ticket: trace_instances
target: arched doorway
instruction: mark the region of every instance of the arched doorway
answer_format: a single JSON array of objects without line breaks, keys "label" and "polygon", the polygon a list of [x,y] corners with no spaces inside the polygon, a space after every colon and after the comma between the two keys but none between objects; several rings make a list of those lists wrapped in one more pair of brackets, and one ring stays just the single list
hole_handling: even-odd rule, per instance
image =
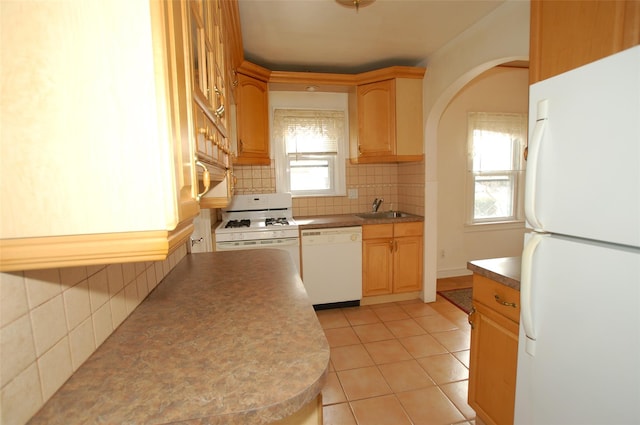
[{"label": "arched doorway", "polygon": [[447,105],[459,90],[480,74],[502,63],[519,60],[528,60],[529,36],[529,2],[507,1],[492,13],[477,23],[433,55],[425,65],[427,69],[423,87],[425,119],[425,198],[425,228],[423,300],[427,302],[435,301],[436,293],[437,263],[437,212],[438,188],[437,165],[437,131],[441,116]]}]

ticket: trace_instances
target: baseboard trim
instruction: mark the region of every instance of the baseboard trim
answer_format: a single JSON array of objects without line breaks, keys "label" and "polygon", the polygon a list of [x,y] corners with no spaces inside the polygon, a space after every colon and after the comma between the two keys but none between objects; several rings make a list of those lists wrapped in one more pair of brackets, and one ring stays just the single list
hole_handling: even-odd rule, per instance
[{"label": "baseboard trim", "polygon": [[461,268],[463,269],[451,269],[441,270],[437,271],[437,279],[455,277],[461,276],[465,276],[473,274],[471,271],[465,268]]},{"label": "baseboard trim", "polygon": [[421,294],[420,290],[415,292],[409,292],[403,293],[382,295],[376,296],[371,296],[363,297],[361,301],[362,306],[379,304],[382,303],[394,302],[405,301],[416,299],[420,299]]}]

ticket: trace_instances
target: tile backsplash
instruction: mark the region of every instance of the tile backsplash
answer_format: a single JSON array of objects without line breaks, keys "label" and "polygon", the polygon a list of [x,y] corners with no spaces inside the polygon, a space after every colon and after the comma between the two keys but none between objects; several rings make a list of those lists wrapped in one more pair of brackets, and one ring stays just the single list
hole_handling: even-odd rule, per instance
[{"label": "tile backsplash", "polygon": [[[346,183],[348,191],[355,189],[358,197],[350,200],[348,196],[322,197],[299,197],[293,199],[293,209],[294,217],[299,217],[332,214],[349,214],[370,211],[373,199],[378,198],[384,198],[381,210],[394,209],[420,215],[424,215],[424,183],[425,175],[424,162],[413,163],[367,164],[352,165],[347,160],[346,169]],[[236,193],[241,194],[266,193],[276,192],[275,171],[274,164],[267,166],[234,166],[234,172],[237,178]]]},{"label": "tile backsplash", "polygon": [[107,338],[115,330],[187,253],[186,244],[176,250],[165,261],[118,264],[0,273],[0,423],[4,425],[22,425],[28,421],[72,374]]}]

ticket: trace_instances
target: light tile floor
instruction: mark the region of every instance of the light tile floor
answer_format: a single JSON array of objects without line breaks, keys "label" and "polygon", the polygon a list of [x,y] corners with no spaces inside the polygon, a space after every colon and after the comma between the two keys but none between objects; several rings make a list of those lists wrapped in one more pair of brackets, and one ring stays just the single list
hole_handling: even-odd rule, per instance
[{"label": "light tile floor", "polygon": [[331,358],[328,380],[323,392],[324,425],[400,425],[405,424],[422,425],[475,424],[475,412],[467,404],[467,399],[470,329],[465,313],[438,295],[436,302],[426,304],[417,300],[340,309],[324,310],[316,312],[331,348]]}]

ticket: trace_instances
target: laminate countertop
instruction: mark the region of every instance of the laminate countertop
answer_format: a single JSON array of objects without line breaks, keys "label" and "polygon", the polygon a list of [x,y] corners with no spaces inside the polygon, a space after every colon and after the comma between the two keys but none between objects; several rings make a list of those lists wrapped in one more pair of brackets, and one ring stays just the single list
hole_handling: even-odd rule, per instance
[{"label": "laminate countertop", "polygon": [[519,291],[520,289],[521,267],[521,257],[503,257],[501,258],[497,258],[471,261],[467,263],[467,268],[473,272],[503,284]]},{"label": "laminate countertop", "polygon": [[409,222],[424,221],[424,217],[418,215],[408,214],[406,216],[390,218],[362,218],[355,214],[321,215],[323,216],[294,217],[298,225],[300,230],[320,228],[346,227],[376,224],[383,224]]},{"label": "laminate countertop", "polygon": [[187,255],[121,325],[73,375],[31,420],[31,424],[265,424],[291,415],[318,396],[326,379],[329,361],[329,346],[289,254],[280,250],[246,250]]}]

